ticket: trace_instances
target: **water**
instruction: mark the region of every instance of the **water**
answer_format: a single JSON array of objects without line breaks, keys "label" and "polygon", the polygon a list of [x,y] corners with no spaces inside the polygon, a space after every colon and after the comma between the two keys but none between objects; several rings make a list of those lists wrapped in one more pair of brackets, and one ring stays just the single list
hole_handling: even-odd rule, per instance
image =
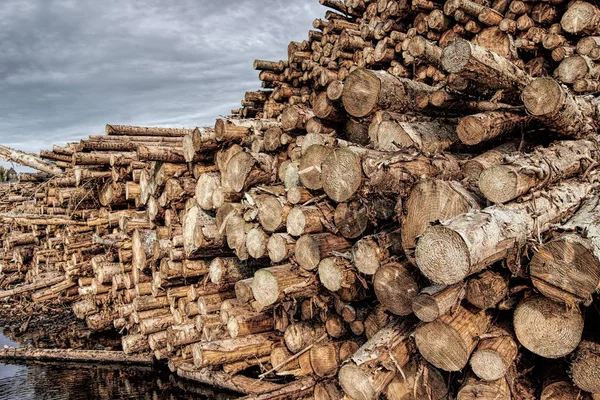
[{"label": "water", "polygon": [[[75,363],[9,362],[11,363],[0,363],[0,400],[50,400],[141,399],[145,400],[172,399],[192,399],[223,400],[236,399],[238,395],[230,393],[221,393],[217,390],[180,379],[164,370],[158,371],[150,367],[131,367],[119,365],[110,365]],[[0,346],[19,346],[0,333]]]}]

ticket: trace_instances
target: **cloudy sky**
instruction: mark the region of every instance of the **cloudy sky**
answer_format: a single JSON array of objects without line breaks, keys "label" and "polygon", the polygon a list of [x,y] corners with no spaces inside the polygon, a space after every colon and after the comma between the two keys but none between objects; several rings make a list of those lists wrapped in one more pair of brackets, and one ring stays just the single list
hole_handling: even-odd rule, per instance
[{"label": "cloudy sky", "polygon": [[251,64],[255,58],[274,60],[286,58],[287,44],[292,40],[305,40],[313,20],[327,11],[314,0],[175,0],[3,0],[0,4],[0,143],[31,152],[103,132],[106,123],[162,126],[192,126],[213,125],[215,118],[237,108],[245,91],[258,89],[260,84]]}]

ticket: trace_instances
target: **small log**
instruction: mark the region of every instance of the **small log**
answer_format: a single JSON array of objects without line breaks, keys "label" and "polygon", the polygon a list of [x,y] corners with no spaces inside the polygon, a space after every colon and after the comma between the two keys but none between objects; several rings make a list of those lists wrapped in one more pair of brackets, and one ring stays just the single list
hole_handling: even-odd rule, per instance
[{"label": "small log", "polygon": [[20,347],[21,348],[6,347],[0,350],[0,359],[7,360],[27,360],[50,361],[79,362],[131,364],[132,365],[153,365],[153,359],[152,355],[146,354],[138,354],[128,355],[127,353],[119,351],[97,350],[61,349],[44,349]]},{"label": "small log", "polygon": [[419,319],[424,322],[431,322],[453,310],[460,302],[464,296],[464,285],[460,284],[450,285],[451,286],[439,285],[435,285],[424,288],[417,296],[412,299],[412,310]]},{"label": "small log", "polygon": [[475,375],[479,378],[486,381],[494,381],[501,378],[506,375],[510,367],[518,355],[518,346],[513,337],[507,330],[497,327],[493,327],[478,344],[477,348],[471,357],[470,362],[471,367]]},{"label": "small log", "polygon": [[423,357],[436,367],[445,371],[458,371],[465,367],[478,342],[478,337],[487,331],[491,323],[491,315],[484,311],[475,311],[459,306],[455,313],[441,316],[434,321],[421,326],[416,329],[414,334],[416,346]]}]

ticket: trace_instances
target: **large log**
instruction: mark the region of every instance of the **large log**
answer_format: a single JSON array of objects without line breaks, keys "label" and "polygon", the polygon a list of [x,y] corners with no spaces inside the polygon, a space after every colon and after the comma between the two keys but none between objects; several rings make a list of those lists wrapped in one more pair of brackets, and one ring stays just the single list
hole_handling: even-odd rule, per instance
[{"label": "large log", "polygon": [[583,303],[588,305],[592,300],[592,296],[600,285],[600,225],[597,214],[599,200],[597,196],[586,201],[570,219],[556,228],[557,231],[565,233],[536,248],[529,266],[532,282],[539,291],[546,296],[556,301],[571,304]]},{"label": "large log", "polygon": [[441,224],[427,228],[417,243],[416,252],[416,263],[423,274],[436,283],[454,284],[496,262],[511,256],[517,256],[531,232],[543,233],[562,218],[570,216],[583,200],[597,189],[599,181],[594,173],[591,182],[581,182],[577,180],[565,181],[551,189],[535,193],[529,201],[492,206],[476,212],[459,215]]},{"label": "large log", "polygon": [[39,171],[47,173],[53,176],[56,175],[62,174],[63,170],[55,165],[41,160],[38,156],[13,149],[3,145],[0,145],[0,156],[8,161],[12,161],[22,165],[30,167]]},{"label": "large log", "polygon": [[418,93],[432,93],[435,88],[423,83],[395,76],[384,71],[373,71],[362,69],[357,69],[349,75],[344,83],[344,88],[342,96],[342,102],[347,112],[354,117],[365,117],[378,110],[384,109],[390,111],[402,113],[409,111],[416,111],[415,100]]},{"label": "large log", "polygon": [[140,136],[157,136],[178,137],[182,137],[188,134],[192,133],[193,129],[177,128],[148,127],[131,126],[108,124],[106,126],[106,135],[117,135]]},{"label": "large log", "polygon": [[532,153],[510,155],[505,158],[506,162],[492,166],[484,170],[479,177],[479,188],[486,198],[495,203],[504,203],[512,200],[534,189],[539,189],[558,181],[585,173],[600,157],[600,153],[596,136],[588,139],[555,142],[547,147],[537,147]]}]

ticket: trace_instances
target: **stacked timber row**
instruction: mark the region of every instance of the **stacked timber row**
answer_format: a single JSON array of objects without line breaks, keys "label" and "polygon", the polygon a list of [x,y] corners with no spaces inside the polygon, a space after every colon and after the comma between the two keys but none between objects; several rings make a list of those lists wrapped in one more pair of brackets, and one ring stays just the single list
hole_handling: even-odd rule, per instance
[{"label": "stacked timber row", "polygon": [[246,93],[241,109],[216,122],[214,128],[148,128],[108,125],[106,133],[32,156],[0,147],[0,155],[40,170],[44,174],[23,176],[28,182],[2,189],[3,272],[22,285],[0,294],[6,296],[34,290],[31,298],[78,297],[72,310],[94,330],[116,329],[123,333],[123,349],[128,353],[151,351],[181,376],[247,394],[247,399],[313,398],[318,399],[488,399],[571,399],[599,397],[600,345],[595,293],[600,284],[599,189],[600,53],[600,7],[584,1],[530,1],[320,0],[330,11],[315,23],[307,41],[290,43],[285,62],[254,61],[265,90]]}]

